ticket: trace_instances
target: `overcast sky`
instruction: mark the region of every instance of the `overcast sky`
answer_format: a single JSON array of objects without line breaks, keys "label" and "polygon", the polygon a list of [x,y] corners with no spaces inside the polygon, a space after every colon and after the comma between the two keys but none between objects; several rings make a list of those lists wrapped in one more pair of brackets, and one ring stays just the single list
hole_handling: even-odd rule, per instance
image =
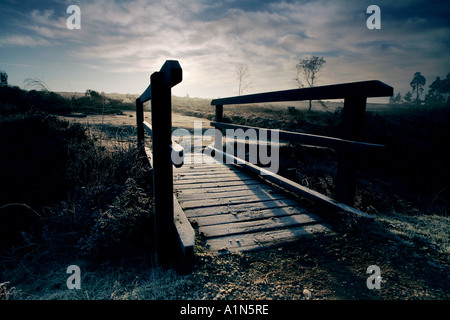
[{"label": "overcast sky", "polygon": [[[375,1],[347,0],[300,1],[212,0],[186,1],[179,0],[79,1],[52,0],[30,1],[1,0],[0,5],[0,68],[9,74],[9,83],[23,87],[25,78],[34,77],[41,79],[54,91],[69,91],[84,92],[88,89],[107,92],[140,93],[148,86],[151,73],[159,70],[165,60],[178,60],[183,68],[183,82],[173,89],[174,95],[183,96],[213,98],[237,95],[238,87],[235,75],[236,65],[243,63],[249,66],[251,87],[247,93],[281,90],[295,88],[296,65],[299,59],[317,55],[326,59],[319,85],[377,79],[394,87],[395,92],[404,95],[410,88],[409,84],[415,72],[419,71],[427,78],[426,89],[437,76],[444,77],[450,70],[450,1]],[[367,6],[377,4],[381,10],[381,29],[369,30],[366,25]],[[66,22],[70,15],[66,11],[71,4],[81,7],[81,29],[68,30]]]}]

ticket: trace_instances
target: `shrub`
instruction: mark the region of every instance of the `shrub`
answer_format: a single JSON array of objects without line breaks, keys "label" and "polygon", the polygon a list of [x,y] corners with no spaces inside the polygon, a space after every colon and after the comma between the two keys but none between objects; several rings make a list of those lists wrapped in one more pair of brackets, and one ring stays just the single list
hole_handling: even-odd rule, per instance
[{"label": "shrub", "polygon": [[74,189],[69,199],[47,210],[48,223],[45,228],[44,239],[46,243],[53,247],[53,252],[64,252],[71,249],[73,255],[83,257],[94,261],[124,258],[145,248],[149,250],[151,234],[152,205],[151,174],[141,161],[137,148],[131,147],[117,147],[110,149],[97,145],[93,140],[89,139],[80,143],[75,143],[70,147],[67,174],[68,182],[73,185]]},{"label": "shrub", "polygon": [[118,252],[131,253],[137,251],[129,249],[148,243],[151,233],[149,225],[152,215],[152,195],[150,170],[142,163],[137,147],[129,145],[123,145],[107,148],[100,145],[91,137],[81,125],[68,123],[41,111],[34,111],[7,114],[0,120],[0,146],[2,153],[0,160],[0,173],[2,181],[0,185],[0,207],[10,208],[11,203],[21,204],[38,212],[38,227],[33,229],[32,234],[25,229],[17,231],[25,231],[27,242],[16,242],[1,250],[3,255],[14,256],[28,255],[33,252],[38,256],[53,259],[70,255],[78,255],[108,258],[119,256]]},{"label": "shrub", "polygon": [[78,241],[76,247],[81,255],[97,259],[108,259],[123,258],[138,252],[143,248],[149,248],[151,241],[152,202],[142,188],[139,187],[134,179],[129,178],[126,182],[122,192],[115,198],[107,210],[99,212],[92,227],[86,235]]},{"label": "shrub", "polygon": [[0,146],[2,153],[0,160],[0,173],[2,181],[0,188],[0,205],[14,202],[27,204],[37,211],[40,211],[42,206],[54,204],[64,199],[70,186],[64,178],[68,157],[68,147],[74,141],[80,142],[87,140],[87,135],[80,125],[72,125],[40,111],[32,111],[28,112],[5,115],[0,122]]}]

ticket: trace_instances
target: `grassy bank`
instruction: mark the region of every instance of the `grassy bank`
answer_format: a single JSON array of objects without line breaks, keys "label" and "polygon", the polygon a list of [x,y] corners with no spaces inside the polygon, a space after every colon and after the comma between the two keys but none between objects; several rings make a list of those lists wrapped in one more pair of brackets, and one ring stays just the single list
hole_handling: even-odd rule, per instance
[{"label": "grassy bank", "polygon": [[[2,179],[0,197],[0,247],[0,282],[3,288],[0,292],[1,298],[33,299],[38,298],[68,298],[67,288],[63,295],[45,292],[57,289],[63,284],[57,274],[66,278],[65,269],[70,264],[79,264],[92,271],[103,270],[102,264],[120,265],[135,264],[154,266],[153,247],[151,239],[153,203],[152,197],[151,174],[143,164],[135,146],[119,144],[104,147],[80,125],[68,123],[37,109],[13,113],[10,108],[1,110],[0,133],[0,147],[2,154],[0,161],[0,175]],[[58,283],[58,287],[52,287],[54,283]]]}]

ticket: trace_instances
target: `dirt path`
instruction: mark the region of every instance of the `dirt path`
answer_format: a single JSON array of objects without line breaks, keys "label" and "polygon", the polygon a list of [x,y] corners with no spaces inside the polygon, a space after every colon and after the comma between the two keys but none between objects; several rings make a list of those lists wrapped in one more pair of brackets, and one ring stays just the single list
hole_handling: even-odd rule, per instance
[{"label": "dirt path", "polygon": [[[99,126],[103,125],[108,126],[114,126],[118,127],[125,126],[136,126],[136,113],[133,111],[124,111],[122,115],[89,115],[83,116],[79,115],[71,116],[62,116],[61,118],[66,120],[70,122],[75,122],[83,124],[90,126]],[[174,129],[177,128],[194,129],[194,122],[202,122],[202,127],[205,129],[210,128],[209,124],[210,120],[202,118],[195,117],[182,115],[183,114],[173,113],[172,120],[172,126]],[[145,121],[151,122],[150,113],[145,111]]]},{"label": "dirt path", "polygon": [[[191,294],[198,294],[200,299],[292,299],[296,300],[323,299],[356,300],[367,299],[406,300],[413,299],[450,299],[449,286],[450,282],[448,261],[425,246],[404,243],[401,239],[389,235],[381,236],[372,231],[360,233],[342,233],[335,238],[304,242],[299,242],[281,248],[258,252],[212,258],[207,255],[201,256],[193,275],[200,288],[193,289]],[[367,283],[371,274],[367,273],[368,266],[379,266],[381,279],[379,289],[367,287]]]},{"label": "dirt path", "polygon": [[[85,125],[88,129],[89,133],[106,145],[112,144],[115,145],[122,143],[128,144],[131,143],[136,143],[136,119],[134,111],[124,111],[122,115],[82,115],[60,116],[60,118],[73,123],[79,123]],[[172,116],[172,128],[174,131],[178,129],[186,129],[193,133],[194,128],[202,128],[203,132],[210,128],[210,120],[196,117],[173,113]],[[206,138],[202,140],[202,147],[204,147],[211,143],[211,138]],[[151,117],[149,112],[145,112],[144,117],[147,122],[151,123]]]}]

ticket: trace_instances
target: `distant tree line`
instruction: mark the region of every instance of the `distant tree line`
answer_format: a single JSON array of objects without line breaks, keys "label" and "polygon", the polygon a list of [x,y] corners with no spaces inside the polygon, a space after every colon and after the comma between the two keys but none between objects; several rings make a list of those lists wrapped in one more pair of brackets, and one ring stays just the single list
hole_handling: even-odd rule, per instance
[{"label": "distant tree line", "polygon": [[83,97],[77,97],[73,96],[70,100],[71,107],[74,111],[92,114],[98,113],[119,114],[124,110],[134,110],[135,105],[131,103],[126,103],[120,100],[116,99],[109,98],[103,93],[96,92],[98,91],[87,89]]},{"label": "distant tree line", "polygon": [[392,96],[389,100],[389,104],[404,104],[409,105],[414,104],[419,105],[423,104],[429,106],[450,106],[450,71],[447,75],[442,81],[439,76],[429,85],[429,89],[423,100],[419,97],[423,94],[425,83],[426,85],[426,79],[420,72],[416,72],[413,78],[410,83],[412,90],[413,91],[409,91],[402,97],[400,93]]},{"label": "distant tree line", "polygon": [[10,86],[7,81],[9,75],[4,71],[0,71],[0,112],[7,112],[26,111],[34,108],[55,114],[67,114],[74,112],[89,114],[121,114],[123,110],[134,110],[135,107],[133,103],[129,103],[116,99],[109,98],[103,93],[88,89],[83,96],[79,97],[73,96],[69,98],[64,97],[57,93],[51,91],[45,83],[39,79],[29,78],[25,79],[25,86],[28,90],[21,89],[17,86]]},{"label": "distant tree line", "polygon": [[0,72],[0,86],[6,86],[8,85],[7,78],[8,80],[8,76],[6,72],[2,70]]}]

